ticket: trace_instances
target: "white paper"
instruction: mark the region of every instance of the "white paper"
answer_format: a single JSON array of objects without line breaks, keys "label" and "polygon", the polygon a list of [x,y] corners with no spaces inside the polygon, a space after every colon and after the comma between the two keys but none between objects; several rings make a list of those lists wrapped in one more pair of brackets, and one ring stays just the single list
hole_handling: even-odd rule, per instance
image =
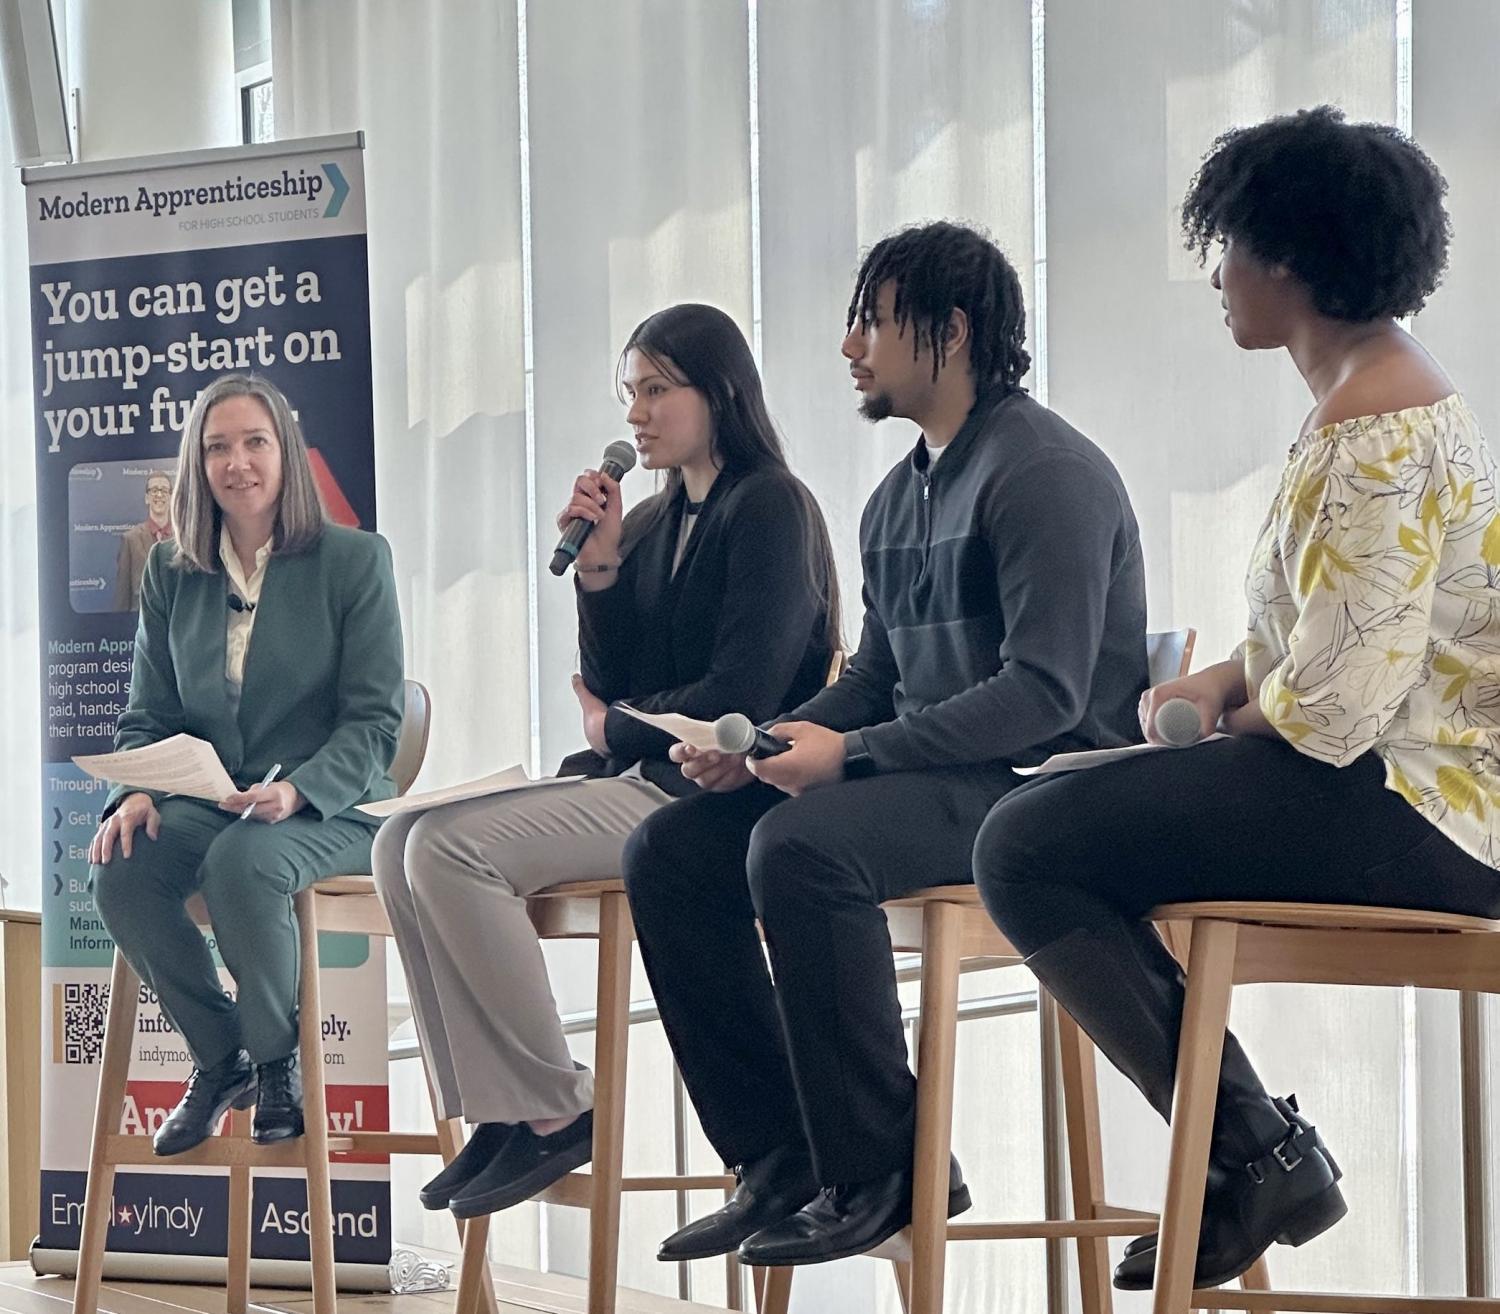
[{"label": "white paper", "polygon": [[[1174,746],[1143,743],[1110,749],[1090,750],[1054,755],[1037,766],[1012,768],[1017,775],[1027,776],[1066,772],[1087,769],[1131,756],[1160,751],[1172,751]],[[1198,741],[1204,743],[1227,737],[1222,734],[1216,733]]]},{"label": "white paper", "polygon": [[399,814],[430,810],[448,804],[523,790],[549,787],[583,780],[583,776],[552,777],[530,780],[521,766],[512,766],[484,777],[444,788],[358,805],[358,810],[381,819]]},{"label": "white paper", "polygon": [[648,714],[637,710],[624,703],[615,703],[619,710],[670,735],[674,738],[699,750],[720,751],[714,730],[714,723],[698,720],[674,713],[660,714]]},{"label": "white paper", "polygon": [[216,802],[237,791],[212,745],[201,739],[184,734],[178,734],[144,747],[105,754],[73,756],[72,761],[90,775],[133,789],[157,791]]}]

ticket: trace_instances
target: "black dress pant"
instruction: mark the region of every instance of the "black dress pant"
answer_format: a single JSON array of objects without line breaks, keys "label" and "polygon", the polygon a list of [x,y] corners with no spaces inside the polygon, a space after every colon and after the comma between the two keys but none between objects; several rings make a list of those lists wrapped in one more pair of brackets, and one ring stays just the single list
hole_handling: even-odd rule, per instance
[{"label": "black dress pant", "polygon": [[[727,794],[702,793],[670,803],[642,822],[626,845],[624,873],[642,954],[669,1040],[710,1142],[729,1165],[750,1161],[778,1147],[806,1140],[818,1179],[826,1185],[863,1181],[911,1167],[915,1084],[908,1065],[888,929],[879,903],[925,886],[969,882],[973,838],[993,803],[1020,779],[1004,766],[990,765],[893,774],[829,785],[793,799],[761,783]],[[769,974],[754,921],[763,925],[772,970]]]},{"label": "black dress pant", "polygon": [[[974,850],[974,873],[988,911],[1045,985],[1164,1117],[1169,1116],[1184,991],[1180,969],[1142,915],[1157,904],[1176,901],[1252,900],[1379,905],[1500,917],[1500,874],[1463,851],[1384,783],[1384,763],[1373,751],[1340,769],[1312,759],[1279,740],[1238,736],[1029,782],[1003,798],[985,821]],[[1268,1116],[1264,1089],[1231,1034],[1227,1039],[1215,1137],[1226,1158],[1256,1157],[1281,1124]]]}]

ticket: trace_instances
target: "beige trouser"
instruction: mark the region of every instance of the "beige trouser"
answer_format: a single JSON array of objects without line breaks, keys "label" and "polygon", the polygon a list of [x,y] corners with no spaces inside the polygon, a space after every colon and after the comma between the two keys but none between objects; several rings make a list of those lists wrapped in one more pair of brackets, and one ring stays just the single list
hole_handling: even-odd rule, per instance
[{"label": "beige trouser", "polygon": [[575,1065],[568,1051],[537,936],[525,910],[525,896],[556,885],[619,877],[623,844],[636,825],[670,797],[642,778],[624,777],[591,780],[445,805],[429,812],[392,816],[379,831],[373,845],[373,875],[395,932],[407,980],[418,1036],[442,1116],[476,1122],[516,1122],[574,1115],[593,1107],[593,1074]]}]

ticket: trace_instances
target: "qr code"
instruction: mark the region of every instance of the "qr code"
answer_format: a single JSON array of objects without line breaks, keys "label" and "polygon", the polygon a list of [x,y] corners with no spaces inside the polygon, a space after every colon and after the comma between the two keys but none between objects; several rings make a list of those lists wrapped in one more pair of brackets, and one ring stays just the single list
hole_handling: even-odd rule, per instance
[{"label": "qr code", "polygon": [[62,1061],[67,1064],[92,1064],[99,1060],[102,1048],[109,991],[108,983],[74,983],[62,984]]}]

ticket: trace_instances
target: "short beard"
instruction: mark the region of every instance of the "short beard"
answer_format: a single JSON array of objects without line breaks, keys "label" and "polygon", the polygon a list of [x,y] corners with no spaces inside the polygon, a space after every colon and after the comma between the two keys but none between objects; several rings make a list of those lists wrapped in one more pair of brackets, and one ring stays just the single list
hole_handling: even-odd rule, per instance
[{"label": "short beard", "polygon": [[883,392],[865,394],[859,402],[858,411],[862,418],[872,423],[877,423],[894,416],[894,407],[890,394]]}]

